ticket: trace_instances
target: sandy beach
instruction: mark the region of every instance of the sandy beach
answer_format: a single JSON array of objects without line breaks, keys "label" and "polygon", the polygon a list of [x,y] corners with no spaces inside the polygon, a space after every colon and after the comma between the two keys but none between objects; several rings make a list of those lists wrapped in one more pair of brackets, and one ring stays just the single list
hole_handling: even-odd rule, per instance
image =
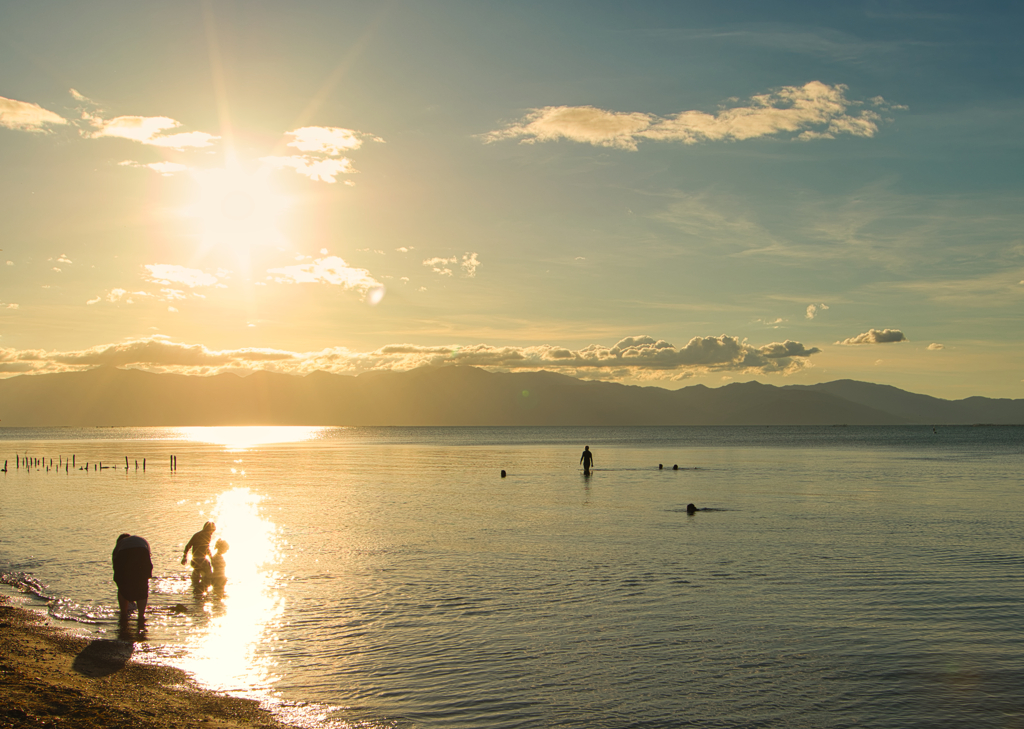
[{"label": "sandy beach", "polygon": [[183,672],[177,669],[139,664],[131,659],[131,643],[74,636],[56,627],[47,626],[42,615],[13,606],[8,598],[0,596],[0,727],[183,727],[287,727],[253,701],[220,695],[201,689]]}]

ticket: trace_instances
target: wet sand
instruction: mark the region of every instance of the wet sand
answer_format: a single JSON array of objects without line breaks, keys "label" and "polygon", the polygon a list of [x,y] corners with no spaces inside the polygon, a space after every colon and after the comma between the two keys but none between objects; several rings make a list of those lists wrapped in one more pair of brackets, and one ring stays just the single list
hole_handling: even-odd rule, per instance
[{"label": "wet sand", "polygon": [[144,665],[131,660],[131,643],[73,636],[56,627],[46,625],[42,615],[12,606],[10,600],[0,595],[0,727],[134,728],[139,727],[201,727],[226,729],[236,727],[288,727],[252,701],[221,695],[198,688],[183,671],[167,667]]}]

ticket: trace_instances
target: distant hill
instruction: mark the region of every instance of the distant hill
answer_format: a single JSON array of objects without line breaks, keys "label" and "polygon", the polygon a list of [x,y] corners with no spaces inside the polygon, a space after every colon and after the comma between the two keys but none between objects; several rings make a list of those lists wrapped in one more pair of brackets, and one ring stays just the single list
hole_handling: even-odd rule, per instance
[{"label": "distant hill", "polygon": [[153,373],[104,367],[82,372],[14,377],[0,381],[0,426],[100,426],[297,425],[730,425],[1019,424],[1024,423],[1024,400],[1002,400],[974,397],[955,402],[906,392],[893,387],[846,380],[807,386],[777,386],[741,382],[713,389],[698,385],[675,390],[586,381],[554,373],[493,373],[473,367],[451,366],[348,376],[317,372],[304,377],[261,372],[244,377],[232,374],[203,377]]}]

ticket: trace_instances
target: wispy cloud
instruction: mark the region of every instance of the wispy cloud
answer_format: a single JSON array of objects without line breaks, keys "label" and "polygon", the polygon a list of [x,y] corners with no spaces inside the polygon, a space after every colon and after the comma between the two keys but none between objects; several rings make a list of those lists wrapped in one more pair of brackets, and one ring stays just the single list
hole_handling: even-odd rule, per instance
[{"label": "wispy cloud", "polygon": [[340,286],[344,289],[351,289],[366,293],[377,287],[383,288],[381,283],[374,279],[368,270],[349,266],[344,260],[336,256],[326,256],[312,262],[270,269],[268,279],[281,283],[319,283]]},{"label": "wispy cloud", "polygon": [[968,307],[1019,307],[1024,298],[1024,280],[1018,281],[1024,269],[999,270],[991,274],[962,278],[947,278],[939,280],[930,280],[892,283],[888,288],[909,291],[926,297],[931,300]]},{"label": "wispy cloud", "polygon": [[225,272],[221,271],[216,275],[199,270],[171,264],[146,264],[142,267],[148,272],[143,277],[148,281],[164,285],[175,284],[185,285],[190,288],[212,286],[216,285]]},{"label": "wispy cloud", "polygon": [[374,371],[405,371],[425,366],[468,365],[495,371],[553,371],[593,379],[621,380],[630,377],[641,379],[681,380],[706,371],[757,374],[790,374],[808,365],[807,359],[821,350],[791,341],[755,346],[737,338],[723,335],[718,337],[694,337],[682,348],[647,336],[626,337],[611,347],[597,344],[578,349],[549,345],[526,347],[486,345],[451,346],[389,345],[370,352],[354,352],[340,346],[313,352],[294,352],[272,349],[211,350],[201,345],[177,343],[159,335],[68,352],[0,349],[0,372],[57,372],[108,365],[187,374],[212,374],[232,370],[266,370],[299,375],[317,371],[351,374]]},{"label": "wispy cloud", "polygon": [[85,302],[89,306],[104,301],[111,303],[118,303],[135,304],[134,297],[146,298],[153,296],[146,291],[139,291],[131,292],[122,288],[115,288],[110,290],[105,294],[96,296],[96,297]]},{"label": "wispy cloud", "polygon": [[649,140],[695,144],[703,142],[732,141],[781,136],[800,140],[831,139],[841,135],[873,137],[884,119],[881,114],[894,108],[878,96],[866,103],[874,108],[861,108],[865,103],[845,98],[847,86],[840,84],[831,86],[819,81],[813,81],[801,86],[785,86],[770,92],[753,96],[743,105],[724,106],[712,113],[689,109],[665,118],[643,112],[615,112],[588,106],[550,106],[531,110],[525,117],[503,129],[493,131],[482,136],[485,143],[517,138],[523,143],[567,140],[635,151],[641,141]]},{"label": "wispy cloud", "polygon": [[8,129],[33,132],[46,132],[49,125],[65,125],[69,123],[63,117],[36,104],[0,97],[0,126]]},{"label": "wispy cloud", "polygon": [[908,341],[903,332],[897,329],[891,329],[877,330],[872,328],[868,331],[859,335],[834,343],[838,345],[852,345],[892,343]]},{"label": "wispy cloud", "polygon": [[334,159],[320,159],[308,156],[294,155],[292,156],[268,156],[260,158],[260,161],[275,169],[291,169],[313,181],[318,181],[332,184],[336,183],[339,175],[346,174],[352,174],[356,172],[350,159],[346,158]]},{"label": "wispy cloud", "polygon": [[188,171],[190,168],[186,165],[178,163],[166,161],[151,163],[143,163],[131,160],[125,160],[119,163],[119,166],[146,168],[154,171],[164,176],[171,176],[175,174]]}]

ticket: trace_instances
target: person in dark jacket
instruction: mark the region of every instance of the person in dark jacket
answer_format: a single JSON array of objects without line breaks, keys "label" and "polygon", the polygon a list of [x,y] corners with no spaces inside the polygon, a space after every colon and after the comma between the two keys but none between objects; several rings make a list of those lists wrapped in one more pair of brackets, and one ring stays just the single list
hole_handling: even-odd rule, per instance
[{"label": "person in dark jacket", "polygon": [[117,537],[116,545],[112,553],[113,577],[118,589],[118,599],[121,625],[127,624],[133,604],[138,608],[137,626],[141,629],[145,626],[145,613],[148,602],[149,580],[152,576],[153,567],[150,548],[147,541],[142,537],[123,533]]}]

